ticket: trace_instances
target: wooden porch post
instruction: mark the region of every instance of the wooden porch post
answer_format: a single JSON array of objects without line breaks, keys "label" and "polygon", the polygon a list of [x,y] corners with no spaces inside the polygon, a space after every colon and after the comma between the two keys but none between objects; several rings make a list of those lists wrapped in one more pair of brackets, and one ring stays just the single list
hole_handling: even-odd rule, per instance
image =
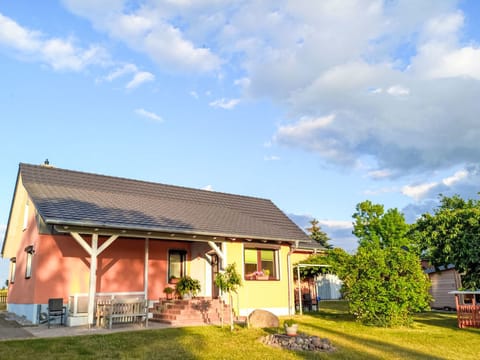
[{"label": "wooden porch post", "polygon": [[89,287],[88,302],[88,322],[89,326],[92,326],[94,322],[95,300],[96,290],[96,278],[97,264],[98,242],[98,234],[92,234],[91,254],[90,271]]},{"label": "wooden porch post", "polygon": [[212,241],[208,241],[208,245],[213,249],[218,256],[222,262],[222,264],[221,268],[224,269],[225,269],[226,265],[225,247],[223,245],[225,243],[222,243],[222,245],[223,251]]},{"label": "wooden porch post", "polygon": [[97,259],[98,255],[102,252],[116,240],[120,235],[113,235],[108,239],[98,248],[98,234],[92,234],[92,241],[91,246],[85,241],[79,233],[75,232],[71,232],[70,234],[82,247],[90,256],[90,273],[89,282],[88,305],[88,323],[90,328],[94,323],[95,300],[96,292],[96,285]]},{"label": "wooden porch post", "polygon": [[[144,289],[145,301],[145,305],[148,309],[148,276],[149,272],[148,272],[149,252],[149,238],[145,238],[145,246],[144,267]],[[148,326],[148,310],[145,310],[147,311],[146,320],[145,324]]]}]

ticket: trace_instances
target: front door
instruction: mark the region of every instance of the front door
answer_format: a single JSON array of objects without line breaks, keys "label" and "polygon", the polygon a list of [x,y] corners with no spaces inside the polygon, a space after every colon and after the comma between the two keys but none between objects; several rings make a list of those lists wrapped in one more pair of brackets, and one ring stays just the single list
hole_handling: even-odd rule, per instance
[{"label": "front door", "polygon": [[211,255],[212,279],[212,298],[218,298],[220,294],[219,289],[215,283],[215,278],[216,276],[219,272],[219,260],[218,255],[214,254]]}]

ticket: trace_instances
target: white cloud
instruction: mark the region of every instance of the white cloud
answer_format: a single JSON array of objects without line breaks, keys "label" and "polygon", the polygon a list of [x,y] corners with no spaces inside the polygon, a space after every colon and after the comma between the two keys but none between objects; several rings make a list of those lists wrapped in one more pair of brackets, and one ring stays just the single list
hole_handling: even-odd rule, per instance
[{"label": "white cloud", "polygon": [[402,188],[402,193],[407,196],[411,197],[416,200],[420,200],[421,199],[432,189],[438,185],[438,183],[436,182],[429,182],[431,183],[427,183],[415,185],[407,185]]},{"label": "white cloud", "polygon": [[270,156],[264,156],[264,160],[267,161],[279,161],[281,158],[278,156],[272,155]]},{"label": "white cloud", "polygon": [[198,93],[195,91],[190,91],[190,93],[189,93],[193,98],[198,99],[199,97]]},{"label": "white cloud", "polygon": [[209,184],[209,185],[204,186],[202,189],[203,190],[209,191],[213,191],[213,186]]},{"label": "white cloud", "polygon": [[250,86],[251,82],[249,78],[243,77],[245,78],[237,79],[234,81],[234,85],[238,86],[242,88],[248,88]]},{"label": "white cloud", "polygon": [[[156,62],[163,71],[211,73],[240,87],[245,96],[270,100],[284,110],[291,123],[279,125],[274,137],[279,144],[302,149],[315,153],[326,163],[343,166],[356,166],[365,157],[373,158],[372,165],[366,172],[384,171],[391,177],[414,174],[427,174],[439,170],[451,169],[460,164],[476,164],[480,158],[480,123],[477,115],[480,111],[480,104],[477,99],[480,92],[480,48],[477,40],[465,32],[465,23],[476,21],[459,11],[457,2],[428,0],[419,2],[370,0],[339,2],[335,0],[313,1],[304,0],[231,2],[219,0],[191,1],[149,1],[137,3],[120,1],[63,0],[70,11],[91,21],[95,29],[103,32]],[[36,48],[43,37],[25,29],[14,29],[15,35],[3,40],[19,39],[18,46],[24,49]],[[219,99],[211,102],[211,106],[230,109],[238,105],[238,99]],[[68,60],[63,66],[79,66]],[[330,117],[331,121],[322,125],[322,120]]]},{"label": "white cloud", "polygon": [[140,116],[153,120],[159,122],[163,122],[163,118],[153,112],[148,111],[142,108],[140,108],[135,110],[135,113]]},{"label": "white cloud", "polygon": [[424,27],[424,37],[431,39],[440,38],[438,39],[450,38],[454,34],[458,32],[462,28],[464,21],[464,15],[459,11],[452,13],[444,14],[427,20]]},{"label": "white cloud", "polygon": [[49,65],[55,70],[80,71],[91,65],[104,65],[108,60],[108,55],[105,49],[97,45],[91,45],[87,48],[77,47],[72,39],[49,38],[40,32],[23,27],[10,18],[0,14],[0,45],[14,52],[20,57],[29,61],[38,61]]},{"label": "white cloud", "polygon": [[43,44],[42,35],[39,31],[30,30],[22,27],[11,19],[1,14],[0,15],[0,44],[4,45],[24,53],[34,53],[39,51]]},{"label": "white cloud", "polygon": [[104,79],[110,82],[125,75],[138,72],[138,69],[136,65],[132,64],[125,64],[122,66],[118,67],[109,73]]},{"label": "white cloud", "polygon": [[125,88],[128,89],[133,89],[138,87],[145,83],[150,82],[155,80],[155,75],[149,72],[144,71],[140,71],[136,65],[131,63],[118,66],[109,73],[99,81],[106,80],[104,81],[111,82],[117,80],[131,74],[132,79],[126,83]]},{"label": "white cloud", "polygon": [[[319,220],[319,223],[323,231],[327,233],[331,240],[330,242],[333,246],[342,248],[348,252],[353,253],[357,247],[358,239],[352,234],[353,226],[352,221],[336,220]],[[315,217],[311,215],[305,215],[287,214],[300,228],[305,230],[311,226],[310,221]]]},{"label": "white cloud", "polygon": [[182,11],[178,10],[178,15],[174,12],[179,3],[162,4],[162,3],[149,2],[126,7],[123,1],[97,2],[93,1],[65,0],[64,2],[70,11],[91,21],[96,29],[106,32],[112,37],[121,41],[135,51],[146,54],[166,71],[209,72],[219,70],[221,63],[220,58],[209,49],[203,46],[196,46],[193,41],[187,38],[185,33],[172,23],[182,14],[185,18],[188,14],[182,5]]},{"label": "white cloud", "polygon": [[319,224],[326,227],[338,229],[353,229],[352,221],[336,220],[319,220]]},{"label": "white cloud", "polygon": [[387,178],[391,176],[392,175],[391,171],[383,169],[381,170],[376,170],[370,171],[368,172],[368,176],[374,179],[378,179]]},{"label": "white cloud", "polygon": [[393,96],[402,96],[409,95],[410,91],[409,89],[404,87],[400,85],[395,85],[393,86],[392,86],[387,89],[387,93]]},{"label": "white cloud", "polygon": [[453,175],[449,177],[443,179],[442,182],[445,185],[450,187],[456,183],[466,178],[469,174],[467,170],[462,170],[458,171]]},{"label": "white cloud", "polygon": [[230,110],[237,106],[240,102],[240,99],[228,99],[222,98],[213,101],[209,103],[210,106],[216,108],[220,108],[228,110]]},{"label": "white cloud", "polygon": [[136,72],[133,78],[126,86],[127,89],[133,89],[139,86],[144,83],[154,81],[155,77],[152,73],[143,71],[143,72]]},{"label": "white cloud", "polygon": [[335,117],[333,114],[328,116],[319,118],[314,118],[304,117],[299,120],[299,122],[293,125],[289,125],[281,126],[278,132],[279,136],[283,136],[301,138],[307,137],[311,133],[319,129],[325,128],[329,125],[334,121]]}]

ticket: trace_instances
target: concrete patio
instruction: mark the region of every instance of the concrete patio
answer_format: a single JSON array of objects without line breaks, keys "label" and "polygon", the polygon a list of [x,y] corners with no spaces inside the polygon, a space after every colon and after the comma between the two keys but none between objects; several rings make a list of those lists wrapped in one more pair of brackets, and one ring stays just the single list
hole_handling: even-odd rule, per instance
[{"label": "concrete patio", "polygon": [[99,327],[88,328],[87,326],[66,327],[58,324],[52,324],[49,329],[47,324],[35,325],[30,324],[10,313],[5,311],[0,313],[0,341],[18,339],[45,338],[55,337],[76,336],[110,334],[118,332],[133,331],[142,331],[156,329],[172,328],[171,325],[154,322],[149,322],[148,327],[137,325],[117,325],[110,329]]}]

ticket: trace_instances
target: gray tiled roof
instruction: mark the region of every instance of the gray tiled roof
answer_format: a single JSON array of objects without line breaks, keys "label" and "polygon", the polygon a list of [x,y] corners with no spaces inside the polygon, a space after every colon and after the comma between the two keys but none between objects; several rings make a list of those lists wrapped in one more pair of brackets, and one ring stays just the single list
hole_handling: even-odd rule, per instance
[{"label": "gray tiled roof", "polygon": [[87,173],[37,165],[20,164],[20,173],[23,183],[39,214],[47,224],[85,224],[90,226],[123,228],[129,230],[167,231],[250,238],[295,241],[309,241],[308,236],[269,200],[265,199],[195,189]]}]

